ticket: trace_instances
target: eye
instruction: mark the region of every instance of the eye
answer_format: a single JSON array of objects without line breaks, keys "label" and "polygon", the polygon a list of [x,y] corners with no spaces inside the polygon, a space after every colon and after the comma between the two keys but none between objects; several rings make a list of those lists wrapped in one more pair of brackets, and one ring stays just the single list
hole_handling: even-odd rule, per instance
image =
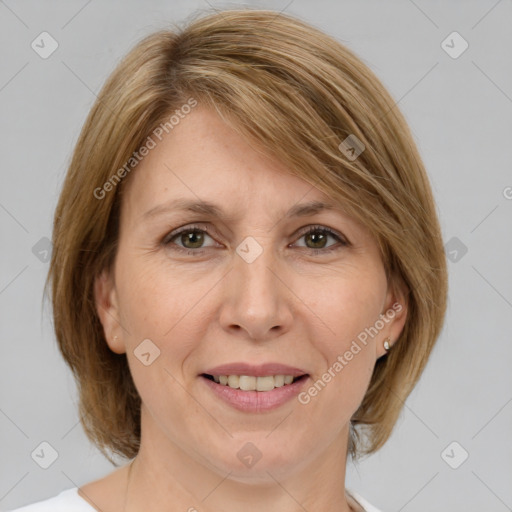
[{"label": "eye", "polygon": [[[200,254],[204,251],[196,250],[204,248],[203,244],[205,240],[205,236],[211,238],[207,230],[202,227],[193,225],[191,226],[186,226],[177,230],[172,232],[163,239],[162,243],[166,246],[171,245],[176,245],[173,248],[190,253]],[[176,240],[183,245],[179,245],[173,240]]]},{"label": "eye", "polygon": [[[306,248],[311,250],[315,255],[320,254],[324,254],[334,250],[336,250],[349,245],[349,243],[345,238],[331,230],[332,229],[322,226],[310,226],[300,235],[300,239],[304,238],[306,242]],[[340,244],[332,244],[329,246],[326,245],[329,237],[334,239]]]},{"label": "eye", "polygon": [[[214,247],[214,245],[204,246],[205,240],[207,238],[213,239],[208,232],[207,226],[189,225],[174,231],[169,234],[162,240],[162,244],[174,250],[185,252],[188,254],[200,255],[204,252],[203,248]],[[299,239],[305,238],[306,246],[298,246],[303,247],[315,255],[325,254],[342,248],[351,245],[343,236],[324,226],[309,226],[299,235]],[[337,244],[326,245],[328,238],[332,238],[339,243]]]}]

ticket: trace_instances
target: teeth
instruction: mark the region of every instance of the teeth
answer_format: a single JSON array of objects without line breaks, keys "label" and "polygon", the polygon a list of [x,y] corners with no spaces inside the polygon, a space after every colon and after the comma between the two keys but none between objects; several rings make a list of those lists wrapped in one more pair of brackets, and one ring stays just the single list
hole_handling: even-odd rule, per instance
[{"label": "teeth", "polygon": [[213,376],[214,381],[222,385],[226,385],[234,389],[240,389],[246,391],[270,391],[277,387],[281,387],[293,383],[294,377],[290,375],[260,376],[262,377],[239,375],[220,375],[218,376]]},{"label": "teeth", "polygon": [[[240,376],[238,379],[238,387],[242,390],[246,391],[250,390],[254,390],[256,389],[257,377],[253,376]],[[231,377],[228,378],[228,382],[229,384],[229,380]],[[230,383],[230,387],[235,387],[231,385]]]},{"label": "teeth", "polygon": [[229,387],[234,388],[239,388],[239,384],[240,378],[238,375],[229,375],[228,378],[228,383]]},{"label": "teeth", "polygon": [[276,387],[280,387],[284,385],[285,383],[285,376],[283,375],[277,375],[273,377],[274,379],[274,386]]}]

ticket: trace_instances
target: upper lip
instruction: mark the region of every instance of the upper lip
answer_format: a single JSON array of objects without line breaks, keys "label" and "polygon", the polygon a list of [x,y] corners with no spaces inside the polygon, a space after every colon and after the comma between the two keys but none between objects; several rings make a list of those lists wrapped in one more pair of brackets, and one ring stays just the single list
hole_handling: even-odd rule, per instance
[{"label": "upper lip", "polygon": [[304,370],[286,365],[271,362],[257,365],[241,362],[234,362],[221,365],[215,367],[207,370],[203,373],[213,376],[226,375],[266,376],[277,375],[290,375],[296,377],[308,374]]}]

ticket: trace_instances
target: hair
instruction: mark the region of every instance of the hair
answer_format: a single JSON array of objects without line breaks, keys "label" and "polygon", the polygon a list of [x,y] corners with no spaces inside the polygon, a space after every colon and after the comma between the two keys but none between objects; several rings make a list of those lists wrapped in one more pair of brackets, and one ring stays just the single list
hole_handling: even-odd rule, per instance
[{"label": "hair", "polygon": [[[407,124],[396,103],[370,69],[355,54],[332,37],[294,17],[268,10],[236,9],[191,18],[184,27],[158,31],[144,38],[124,57],[104,84],[78,138],[55,212],[51,261],[46,286],[50,285],[55,332],[60,351],[76,378],[79,396],[79,416],[87,436],[114,465],[109,452],[133,459],[140,447],[140,397],[133,382],[125,354],[116,354],[108,347],[94,301],[94,280],[102,271],[111,269],[116,255],[122,192],[142,153],[162,127],[169,133],[174,123],[169,116],[182,117],[194,101],[213,109],[250,141],[289,167],[291,173],[317,187],[370,230],[378,243],[389,284],[394,287],[401,283],[407,291],[407,319],[391,351],[377,360],[366,394],[351,420],[348,453],[353,459],[376,452],[388,439],[406,400],[424,369],[444,322],[447,296],[447,270],[441,232],[429,180]],[[349,135],[364,150],[355,158],[341,149]]]}]

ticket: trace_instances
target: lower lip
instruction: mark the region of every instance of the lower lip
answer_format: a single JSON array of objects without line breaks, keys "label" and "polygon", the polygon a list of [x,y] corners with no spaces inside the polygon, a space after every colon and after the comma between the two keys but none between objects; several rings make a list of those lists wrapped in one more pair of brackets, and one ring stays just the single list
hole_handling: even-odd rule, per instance
[{"label": "lower lip", "polygon": [[221,399],[236,409],[246,412],[258,412],[269,411],[278,408],[298,395],[301,391],[309,377],[307,376],[290,384],[275,388],[270,391],[244,391],[232,388],[226,385],[219,384],[203,376],[200,376],[207,386]]}]

